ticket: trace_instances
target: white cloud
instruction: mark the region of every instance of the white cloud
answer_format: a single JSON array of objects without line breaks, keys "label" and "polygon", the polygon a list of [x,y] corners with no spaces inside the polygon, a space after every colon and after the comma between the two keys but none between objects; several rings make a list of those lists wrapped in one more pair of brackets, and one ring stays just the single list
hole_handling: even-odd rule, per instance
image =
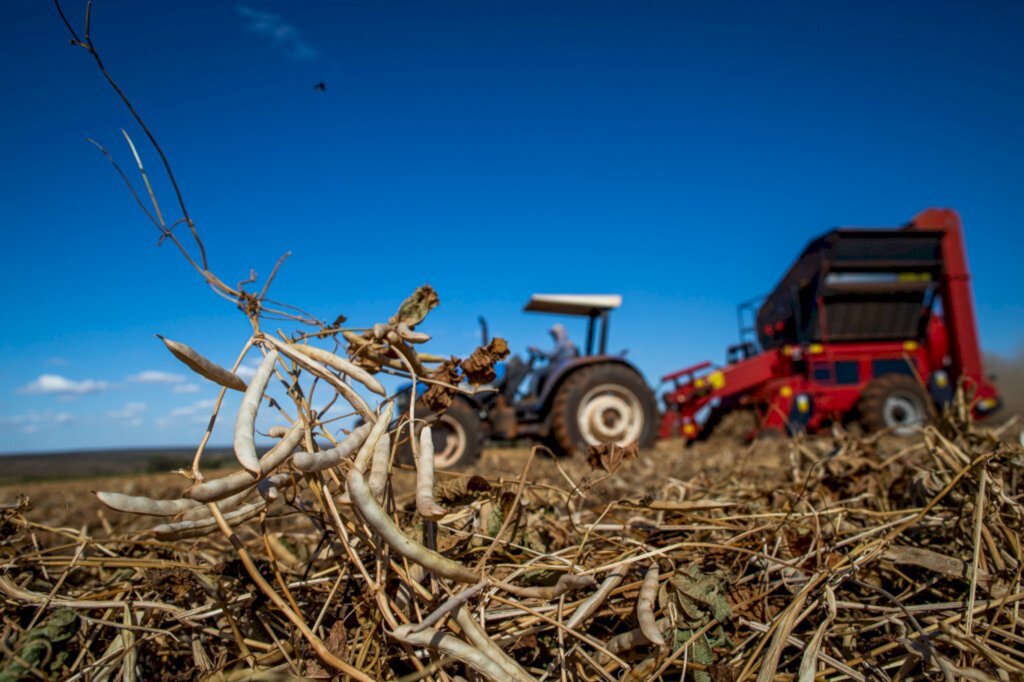
[{"label": "white cloud", "polygon": [[20,389],[23,393],[46,394],[80,395],[102,391],[110,387],[108,382],[100,380],[87,379],[79,381],[75,381],[56,374],[42,374],[36,379]]},{"label": "white cloud", "polygon": [[75,416],[68,412],[58,412],[47,411],[43,412],[32,412],[16,415],[0,416],[0,424],[18,429],[27,434],[35,434],[45,427],[48,428],[65,424],[74,420]]},{"label": "white cloud", "polygon": [[107,412],[106,416],[112,419],[124,422],[126,426],[141,426],[143,422],[142,415],[147,409],[146,404],[141,402],[128,402],[121,408],[117,410]]},{"label": "white cloud", "polygon": [[243,5],[239,5],[235,8],[239,15],[247,20],[246,28],[255,34],[267,37],[290,58],[300,61],[313,59],[318,56],[317,50],[300,38],[298,30],[293,26],[285,22],[279,15],[254,9]]},{"label": "white cloud", "polygon": [[251,364],[242,364],[235,372],[235,374],[248,383],[252,378],[258,368],[258,364],[249,363]]},{"label": "white cloud", "polygon": [[173,409],[168,415],[175,417],[193,416],[198,413],[212,409],[217,401],[210,399],[206,399],[194,402],[190,405]]},{"label": "white cloud", "polygon": [[191,423],[207,423],[212,409],[217,402],[212,399],[203,399],[186,406],[182,406],[171,410],[166,416],[158,418],[156,421],[158,427],[162,428],[166,427],[175,421],[183,421]]},{"label": "white cloud", "polygon": [[183,394],[187,394],[196,393],[200,391],[200,386],[196,384],[190,383],[183,384],[178,384],[173,387],[172,390],[173,393]]},{"label": "white cloud", "polygon": [[179,374],[170,373],[156,370],[146,370],[137,374],[131,375],[126,379],[131,382],[150,384],[177,384],[185,381],[185,377]]}]

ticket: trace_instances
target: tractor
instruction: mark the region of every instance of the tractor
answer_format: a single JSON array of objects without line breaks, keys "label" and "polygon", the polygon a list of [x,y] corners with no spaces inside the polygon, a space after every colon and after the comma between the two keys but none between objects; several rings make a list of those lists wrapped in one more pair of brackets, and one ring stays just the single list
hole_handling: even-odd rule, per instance
[{"label": "tractor", "polygon": [[[585,453],[591,445],[609,444],[650,446],[657,434],[658,411],[656,397],[639,370],[621,354],[607,354],[610,312],[621,305],[621,295],[544,295],[533,295],[523,310],[587,319],[585,348],[578,349],[553,327],[553,335],[562,337],[553,354],[530,347],[526,359],[516,356],[496,366],[497,377],[491,384],[468,394],[459,394],[432,425],[436,468],[460,469],[472,465],[479,457],[485,440],[533,440],[542,442],[558,455]],[[412,386],[399,392],[396,405],[398,415],[408,410]],[[416,416],[432,417],[430,411],[418,401]],[[403,460],[412,458],[407,444],[402,453]],[[486,324],[482,319],[484,343],[488,343]],[[426,388],[417,383],[418,394]]]},{"label": "tractor", "polygon": [[665,410],[659,436],[680,436],[687,442],[707,437],[722,419],[735,410],[748,410],[757,417],[753,436],[816,431],[832,423],[859,423],[870,431],[886,430],[902,437],[918,431],[962,386],[974,417],[982,418],[1000,408],[998,392],[983,371],[960,217],[950,209],[927,209],[899,229],[836,228],[811,241],[768,297],[739,307],[740,342],[728,349],[723,367],[705,361],[662,377],[673,386],[663,397]]}]

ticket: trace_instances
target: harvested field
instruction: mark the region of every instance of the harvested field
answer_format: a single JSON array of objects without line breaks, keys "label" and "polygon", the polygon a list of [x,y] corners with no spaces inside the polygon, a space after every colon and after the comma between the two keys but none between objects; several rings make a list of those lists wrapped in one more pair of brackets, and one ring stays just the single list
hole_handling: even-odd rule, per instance
[{"label": "harvested field", "polygon": [[[475,475],[438,475],[437,499],[452,512],[436,525],[436,548],[461,565],[479,571],[484,581],[472,587],[430,576],[382,544],[340,500],[338,529],[303,496],[276,501],[263,516],[235,525],[233,545],[219,532],[195,540],[159,541],[144,534],[152,520],[105,510],[88,492],[95,487],[157,497],[179,496],[185,479],[163,475],[3,487],[4,613],[5,679],[28,679],[29,673],[63,679],[247,679],[330,678],[333,673],[291,620],[253,582],[239,559],[239,547],[246,551],[263,577],[329,652],[372,679],[452,679],[496,669],[506,676],[572,679],[1018,679],[1024,671],[1020,533],[1022,448],[949,421],[912,442],[853,438],[845,434],[794,441],[760,441],[748,447],[712,442],[683,451],[678,443],[665,443],[633,460],[616,461],[616,452],[594,464],[531,455],[527,449],[488,449]],[[428,525],[414,513],[412,471],[396,470],[392,478],[394,517],[408,535],[421,539]],[[652,566],[658,566],[657,588],[647,620],[638,614],[639,591]],[[465,658],[482,644],[505,651],[480,663]],[[18,492],[33,500],[31,508],[17,504]]]},{"label": "harvested field", "polygon": [[[178,473],[16,485],[0,489],[1,680],[264,680],[289,679],[422,680],[694,680],[698,682],[927,679],[1014,680],[1024,679],[1022,447],[972,424],[962,381],[955,409],[907,442],[852,435],[838,428],[829,435],[736,446],[723,439],[686,450],[672,441],[638,454],[637,445],[593,447],[586,460],[552,460],[535,450],[490,450],[474,473],[435,474],[431,422],[460,395],[485,391],[507,349],[497,338],[465,360],[421,351],[432,337],[419,326],[441,300],[429,284],[417,288],[385,321],[319,315],[269,296],[287,251],[261,279],[253,269],[246,280],[217,275],[164,151],[130,99],[107,71],[91,33],[91,2],[78,26],[56,5],[73,46],[89,56],[144,133],[143,154],[124,130],[139,190],[111,152],[97,144],[155,228],[202,282],[246,317],[252,328],[229,368],[181,341],[160,337],[169,352],[197,376],[221,387],[191,464]],[[209,444],[228,391],[243,393],[233,424],[233,472],[212,471]],[[408,243],[388,237],[357,257],[379,258],[381,279],[400,266],[422,266]],[[421,408],[386,391],[377,374],[426,385]],[[274,447],[261,455],[255,445],[258,418],[273,420]],[[375,281],[350,281],[342,291],[354,299],[368,295]],[[417,469],[395,465],[403,438]],[[155,187],[141,157],[163,171]],[[362,423],[350,431],[337,428],[357,414]]]}]

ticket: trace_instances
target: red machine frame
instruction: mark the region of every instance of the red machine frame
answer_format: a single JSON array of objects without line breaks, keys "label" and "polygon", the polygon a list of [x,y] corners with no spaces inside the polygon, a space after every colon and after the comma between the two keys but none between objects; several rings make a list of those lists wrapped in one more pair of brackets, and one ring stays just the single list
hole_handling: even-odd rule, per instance
[{"label": "red machine frame", "polygon": [[[780,318],[757,329],[764,350],[751,352],[721,368],[704,362],[664,376],[662,381],[673,382],[674,388],[664,396],[666,410],[660,430],[661,437],[680,436],[690,441],[704,436],[725,413],[741,407],[756,412],[761,429],[792,433],[801,430],[812,432],[832,422],[845,420],[854,415],[864,390],[873,379],[888,373],[909,373],[922,383],[938,406],[951,399],[957,382],[964,384],[975,416],[982,417],[996,410],[1000,403],[995,387],[984,377],[960,218],[953,209],[927,209],[900,230],[847,230],[870,247],[879,259],[865,266],[910,280],[915,276],[913,260],[884,260],[889,249],[900,251],[893,237],[907,236],[907,231],[931,233],[940,250],[928,283],[941,303],[941,312],[930,302],[921,309],[920,332],[906,338],[869,340],[831,340],[822,295],[800,305],[820,313],[815,339],[791,341],[792,320]],[[812,243],[803,256],[812,256],[828,236],[846,232],[837,230]],[[756,317],[766,319],[767,300]],[[800,261],[792,268],[790,277],[800,277],[796,271]],[[821,272],[809,270],[811,278]]]}]

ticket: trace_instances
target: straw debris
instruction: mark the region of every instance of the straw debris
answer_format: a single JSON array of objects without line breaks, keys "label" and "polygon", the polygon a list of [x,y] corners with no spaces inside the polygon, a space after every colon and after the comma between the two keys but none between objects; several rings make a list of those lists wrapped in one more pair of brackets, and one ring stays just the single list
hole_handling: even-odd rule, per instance
[{"label": "straw debris", "polygon": [[[502,349],[496,340],[463,363],[453,357],[431,372],[425,366],[442,359],[419,350],[430,338],[419,329],[440,300],[431,286],[420,287],[384,322],[325,321],[297,306],[276,302],[267,295],[286,253],[255,291],[256,275],[234,287],[215,274],[167,158],[120,88],[116,89],[152,146],[130,151],[146,192],[142,196],[120,172],[148,217],[207,287],[239,308],[253,328],[232,369],[212,369],[181,351],[225,390],[243,390],[231,376],[251,352],[266,358],[235,420],[240,471],[207,482],[202,475],[204,447],[221,412],[218,398],[186,479],[151,478],[108,482],[113,491],[35,507],[4,489],[0,505],[0,598],[3,608],[1,679],[281,679],[317,676],[359,680],[494,679],[763,681],[957,679],[1024,679],[1023,554],[1024,449],[971,422],[968,392],[912,442],[853,436],[837,426],[831,435],[703,450],[666,442],[650,453],[615,447],[597,448],[587,462],[497,453],[473,477],[422,470],[418,492],[409,472],[386,466],[385,447],[422,430],[422,417],[392,414],[395,395],[379,396],[377,373],[430,384],[422,402],[435,413],[468,389],[462,378],[485,380]],[[159,157],[180,218],[168,225],[142,162],[148,153]],[[267,454],[255,455],[255,424],[262,418],[292,425]],[[71,38],[109,78],[89,30],[89,13],[79,31],[57,5]],[[339,362],[306,347],[333,344]],[[296,326],[286,334],[275,329],[282,320]],[[359,414],[364,425],[340,423]],[[169,517],[154,528],[152,514]]]}]

